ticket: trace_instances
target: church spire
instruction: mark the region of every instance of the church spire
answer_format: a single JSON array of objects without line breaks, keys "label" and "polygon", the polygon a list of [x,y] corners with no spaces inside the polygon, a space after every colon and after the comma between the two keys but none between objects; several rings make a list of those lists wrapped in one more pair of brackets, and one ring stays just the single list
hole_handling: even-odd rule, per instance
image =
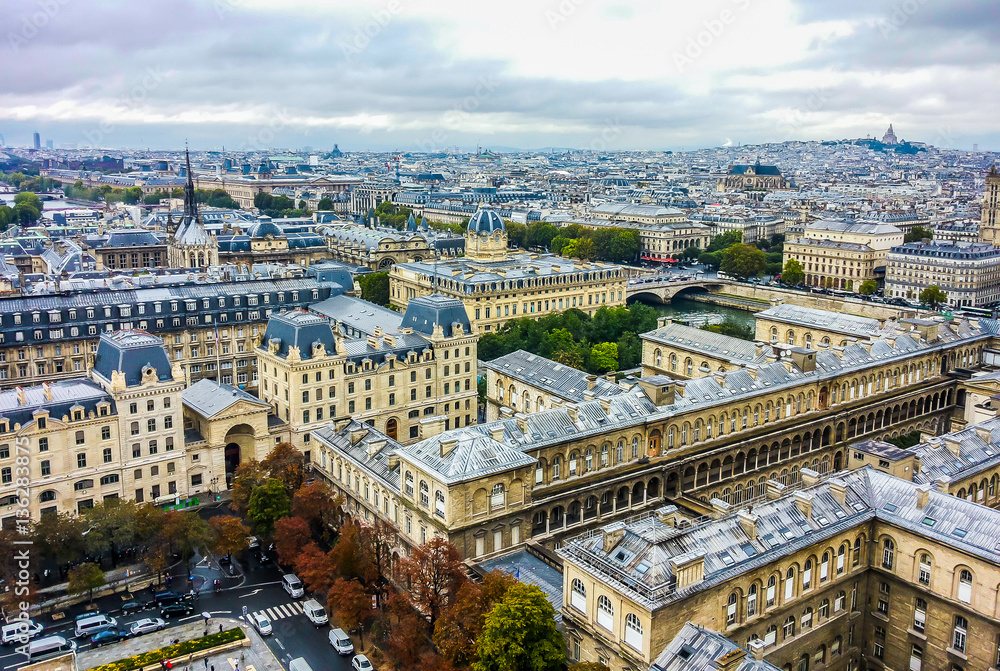
[{"label": "church spire", "polygon": [[195,191],[190,161],[189,152],[186,146],[185,152],[186,156],[187,181],[184,190],[184,217],[191,220],[196,219],[198,215],[195,195]]}]

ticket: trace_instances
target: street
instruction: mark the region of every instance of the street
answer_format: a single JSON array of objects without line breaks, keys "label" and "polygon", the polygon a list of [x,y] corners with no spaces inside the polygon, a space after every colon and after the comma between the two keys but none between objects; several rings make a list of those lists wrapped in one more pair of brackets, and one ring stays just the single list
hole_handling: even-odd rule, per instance
[{"label": "street", "polygon": [[[263,638],[284,668],[293,657],[304,657],[315,671],[330,669],[337,671],[349,671],[351,656],[339,657],[328,643],[329,624],[316,628],[302,612],[301,603],[309,598],[309,594],[294,600],[280,586],[281,569],[273,562],[263,565],[258,563],[250,551],[235,559],[245,572],[236,585],[224,588],[218,593],[213,592],[210,580],[195,601],[195,611],[192,615],[167,620],[167,629],[200,619],[205,611],[216,617],[241,618],[245,606],[249,615],[262,610],[272,622],[273,635]],[[152,607],[124,616],[120,615],[122,596],[117,594],[95,599],[99,611],[116,617],[120,631],[127,631],[131,624],[141,619],[160,616],[158,608]],[[61,619],[54,621],[49,617],[35,617],[36,621],[46,626],[41,636],[60,635],[73,640],[75,616],[87,611],[83,604],[66,608]],[[14,671],[27,663],[23,655],[16,653],[14,646],[0,648],[0,671]],[[171,586],[177,592],[186,591],[187,580],[179,576],[173,579]],[[78,650],[87,650],[92,646],[88,638],[76,639]],[[140,602],[151,600],[151,592],[145,590],[138,594]],[[209,628],[216,626],[209,622]]]}]

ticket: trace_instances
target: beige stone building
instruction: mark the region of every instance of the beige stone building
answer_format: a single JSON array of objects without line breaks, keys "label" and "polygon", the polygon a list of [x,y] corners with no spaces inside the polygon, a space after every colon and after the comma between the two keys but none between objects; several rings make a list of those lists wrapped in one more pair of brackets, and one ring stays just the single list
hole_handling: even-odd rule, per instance
[{"label": "beige stone building", "polygon": [[370,228],[353,225],[333,225],[322,227],[321,232],[326,240],[332,257],[337,261],[365,266],[377,271],[386,270],[394,264],[409,262],[419,262],[436,256],[426,238],[418,233],[405,233]]},{"label": "beige stone building", "polygon": [[729,168],[726,175],[717,181],[717,191],[722,192],[733,190],[779,190],[788,187],[788,182],[775,165],[762,165],[758,160],[754,165],[734,165]]},{"label": "beige stone building", "polygon": [[756,327],[756,340],[766,342],[797,346],[809,349],[817,349],[821,345],[828,347],[842,347],[877,335],[887,328],[891,331],[896,327],[894,323],[880,320],[785,303],[779,303],[766,310],[755,313]]},{"label": "beige stone building", "polygon": [[686,222],[686,214],[680,209],[651,204],[643,204],[611,202],[597,205],[590,208],[589,212],[595,217],[618,223],[632,222],[642,224],[682,224]]},{"label": "beige stone building", "polygon": [[675,324],[669,319],[662,319],[659,328],[639,335],[642,341],[642,376],[662,375],[675,379],[688,379],[710,375],[714,373],[741,369],[750,364],[764,363],[772,352],[772,347],[759,342],[752,342],[680,324]]},{"label": "beige stone building", "polygon": [[465,258],[431,262],[397,264],[390,272],[390,300],[394,306],[404,309],[412,299],[436,292],[460,300],[468,312],[473,328],[481,332],[497,331],[507,320],[521,317],[538,317],[575,307],[592,315],[602,306],[613,307],[625,304],[626,275],[620,266],[598,262],[582,262],[547,254],[543,255],[525,253],[508,254],[504,222],[494,210],[481,209],[472,216],[466,235]]},{"label": "beige stone building", "polygon": [[995,247],[1000,246],[1000,174],[993,164],[985,180],[985,190],[981,213],[981,221],[979,231],[981,241]]},{"label": "beige stone building", "polygon": [[842,221],[829,219],[821,219],[789,228],[784,246],[783,264],[794,258],[803,267],[806,285],[857,291],[865,280],[876,279],[877,271],[884,268],[890,248],[903,243],[903,231],[887,223]]},{"label": "beige stone building", "polygon": [[930,241],[908,243],[892,248],[888,256],[885,283],[885,296],[918,301],[922,291],[931,286],[937,286],[946,294],[946,305],[957,308],[986,306],[1000,302],[1000,249],[991,245],[975,242]]},{"label": "beige stone building", "polygon": [[275,415],[290,425],[291,442],[308,456],[312,447],[311,433],[336,419],[350,417],[376,427],[392,439],[406,444],[420,439],[421,420],[440,416],[442,430],[467,426],[476,423],[477,401],[476,368],[478,335],[472,331],[463,305],[455,300],[437,294],[413,300],[403,315],[354,298],[340,297],[354,306],[333,311],[344,315],[347,310],[364,315],[364,324],[345,318],[345,322],[358,328],[363,335],[345,335],[343,327],[318,313],[301,311],[273,313],[256,352],[260,374],[260,399],[272,406]]}]

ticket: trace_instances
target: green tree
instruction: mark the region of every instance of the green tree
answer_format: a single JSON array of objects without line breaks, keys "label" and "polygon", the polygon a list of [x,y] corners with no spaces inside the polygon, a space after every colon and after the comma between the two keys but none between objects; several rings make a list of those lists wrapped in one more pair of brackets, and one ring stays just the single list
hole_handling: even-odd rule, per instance
[{"label": "green tree", "polygon": [[472,665],[472,671],[553,671],[565,665],[564,639],[556,627],[554,610],[544,593],[537,586],[524,583],[517,583],[509,588],[502,598],[487,615],[485,624],[477,643],[477,659]]},{"label": "green tree", "polygon": [[722,253],[722,262],[720,266],[720,271],[737,278],[743,280],[760,275],[766,264],[766,254],[755,246],[742,243],[737,243],[725,249]]},{"label": "green tree", "polygon": [[358,276],[357,281],[361,289],[361,296],[364,300],[384,306],[388,306],[390,303],[388,271],[373,273],[366,273]]},{"label": "green tree", "polygon": [[781,280],[786,284],[796,286],[802,284],[805,278],[803,268],[798,260],[792,258],[787,261],[784,266],[781,273]]},{"label": "green tree", "polygon": [[541,349],[542,356],[548,357],[560,351],[567,351],[572,352],[576,350],[577,344],[571,332],[564,328],[556,328],[545,335],[545,339]]},{"label": "green tree", "polygon": [[713,236],[706,251],[711,252],[722,251],[742,241],[742,231],[736,230]]},{"label": "green tree", "polygon": [[615,370],[618,368],[618,345],[614,342],[605,342],[596,344],[591,348],[590,357],[591,367],[596,369],[600,372]]},{"label": "green tree", "polygon": [[693,246],[689,246],[683,251],[682,255],[684,259],[688,261],[697,260],[703,252],[700,247]]},{"label": "green tree", "polygon": [[932,309],[936,309],[947,302],[947,295],[938,285],[931,285],[920,292],[919,297],[920,302],[924,304],[929,305]]},{"label": "green tree", "polygon": [[930,230],[921,226],[914,226],[909,232],[904,235],[904,243],[919,242],[924,239],[933,239],[933,230]]},{"label": "green tree", "polygon": [[107,553],[111,555],[113,564],[115,564],[117,555],[120,550],[133,546],[136,539],[136,505],[133,501],[115,498],[111,498],[100,502],[85,513],[84,519],[89,531],[85,537],[85,546],[90,553],[96,555]]},{"label": "green tree", "polygon": [[877,289],[877,284],[875,280],[871,279],[867,279],[860,284],[859,291],[860,293],[867,296],[873,294]]},{"label": "green tree", "polygon": [[565,251],[571,245],[567,245],[564,251],[564,256],[570,256],[584,260],[594,260],[598,258],[598,254],[596,246],[593,240],[584,237],[575,240],[573,245],[572,252]]},{"label": "green tree", "polygon": [[618,370],[628,370],[637,366],[641,363],[641,341],[634,332],[624,332],[617,342],[618,358]]},{"label": "green tree", "polygon": [[101,587],[107,583],[103,572],[97,564],[90,562],[85,562],[74,567],[69,570],[69,576],[68,591],[73,594],[89,593],[89,600],[93,602],[93,590]]},{"label": "green tree", "polygon": [[508,245],[513,248],[524,248],[526,243],[527,231],[527,226],[523,224],[515,222],[504,222],[508,237]]},{"label": "green tree", "polygon": [[328,197],[324,197],[318,201],[317,210],[322,211],[328,211],[334,209],[334,205],[332,199]]},{"label": "green tree", "polygon": [[559,234],[559,230],[554,225],[539,221],[531,224],[527,229],[525,243],[525,247],[532,247],[549,248],[552,241]]},{"label": "green tree", "polygon": [[143,195],[141,187],[135,186],[136,187],[131,187],[125,190],[124,199],[124,204],[136,204],[141,200]]},{"label": "green tree", "polygon": [[291,501],[284,485],[280,480],[271,477],[262,485],[252,491],[247,512],[247,517],[258,534],[266,538],[272,538],[274,531],[274,525],[277,520],[289,515],[291,511]]},{"label": "green tree", "polygon": [[700,254],[698,258],[698,263],[705,266],[711,270],[718,270],[721,263],[721,258],[719,252],[707,252],[707,251]]}]

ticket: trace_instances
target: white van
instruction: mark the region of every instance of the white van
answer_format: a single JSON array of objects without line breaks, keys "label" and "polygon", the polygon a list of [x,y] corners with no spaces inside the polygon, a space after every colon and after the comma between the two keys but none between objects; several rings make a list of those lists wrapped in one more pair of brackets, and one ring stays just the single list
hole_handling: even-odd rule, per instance
[{"label": "white van", "polygon": [[12,645],[16,643],[23,643],[38,636],[43,631],[43,626],[30,619],[19,619],[4,625],[0,629],[0,644],[5,645]]},{"label": "white van", "polygon": [[29,659],[34,659],[40,656],[55,652],[72,651],[76,651],[76,643],[68,640],[61,636],[49,636],[31,641],[28,645],[28,651]]},{"label": "white van", "polygon": [[298,598],[304,595],[304,590],[302,582],[293,574],[286,574],[282,576],[282,585],[285,590],[293,598]]},{"label": "white van", "polygon": [[354,653],[354,646],[348,634],[343,630],[339,628],[333,628],[329,634],[329,642],[341,656],[349,655]]},{"label": "white van", "polygon": [[113,617],[102,614],[98,614],[90,617],[81,619],[76,622],[75,634],[76,638],[81,638],[93,635],[110,628],[117,626],[117,620]]},{"label": "white van", "polygon": [[289,671],[312,671],[310,666],[303,657],[298,657],[300,658],[295,658],[289,661]]},{"label": "white van", "polygon": [[328,616],[323,607],[319,602],[314,599],[310,599],[303,603],[303,610],[307,618],[316,626],[320,626],[328,622]]}]

